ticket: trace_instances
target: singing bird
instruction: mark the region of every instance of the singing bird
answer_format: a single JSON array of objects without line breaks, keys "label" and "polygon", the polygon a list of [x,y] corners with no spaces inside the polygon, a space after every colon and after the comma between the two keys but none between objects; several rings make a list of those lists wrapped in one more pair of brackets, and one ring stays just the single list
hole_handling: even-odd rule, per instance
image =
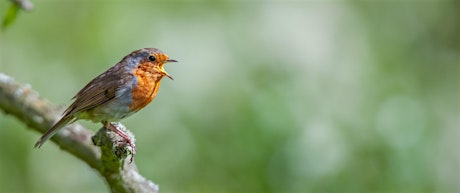
[{"label": "singing bird", "polygon": [[155,48],[145,48],[136,50],[124,57],[121,61],[93,79],[73,97],[74,101],[63,113],[63,117],[48,130],[43,135],[35,144],[36,149],[41,146],[61,128],[80,119],[90,120],[94,122],[101,122],[103,126],[115,132],[123,138],[132,148],[134,153],[135,147],[128,135],[111,124],[131,115],[143,108],[153,100],[157,94],[162,78],[166,76],[173,79],[163,68],[164,64],[177,61],[169,58],[165,53]]}]

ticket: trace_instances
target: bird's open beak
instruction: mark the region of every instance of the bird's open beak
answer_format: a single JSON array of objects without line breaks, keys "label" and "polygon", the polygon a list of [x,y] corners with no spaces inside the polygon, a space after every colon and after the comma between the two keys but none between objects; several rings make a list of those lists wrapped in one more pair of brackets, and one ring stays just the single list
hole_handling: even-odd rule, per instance
[{"label": "bird's open beak", "polygon": [[[173,76],[170,76],[164,69],[163,71],[164,75],[171,79],[171,80],[175,80],[171,77]],[[165,63],[176,62],[178,61],[173,59],[169,59],[165,61],[163,62]]]}]

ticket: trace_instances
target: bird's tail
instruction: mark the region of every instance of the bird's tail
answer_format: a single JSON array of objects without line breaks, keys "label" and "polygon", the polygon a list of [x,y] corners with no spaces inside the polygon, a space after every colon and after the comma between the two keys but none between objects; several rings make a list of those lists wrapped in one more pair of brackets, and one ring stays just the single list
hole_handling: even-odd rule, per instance
[{"label": "bird's tail", "polygon": [[70,115],[69,117],[68,115],[63,117],[48,130],[43,134],[39,140],[35,143],[34,148],[39,148],[50,138],[59,131],[59,129],[63,127],[74,120],[74,116]]}]

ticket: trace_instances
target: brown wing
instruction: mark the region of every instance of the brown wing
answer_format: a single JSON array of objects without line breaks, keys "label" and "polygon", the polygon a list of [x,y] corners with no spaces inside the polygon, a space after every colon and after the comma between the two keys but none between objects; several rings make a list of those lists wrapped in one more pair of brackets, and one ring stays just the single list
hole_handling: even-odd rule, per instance
[{"label": "brown wing", "polygon": [[119,87],[120,86],[133,79],[132,75],[119,63],[112,67],[92,80],[72,98],[76,99],[75,100],[64,113],[64,117],[65,116],[92,109],[113,99],[114,98]]},{"label": "brown wing", "polygon": [[119,87],[121,85],[129,84],[134,78],[130,72],[126,70],[124,65],[121,63],[119,63],[102,74],[98,76],[91,81],[73,97],[75,100],[66,110],[63,117],[55,124],[36,142],[35,147],[38,148],[58,131],[63,126],[76,120],[75,114],[84,111],[89,110],[107,102],[108,102],[114,98]]}]

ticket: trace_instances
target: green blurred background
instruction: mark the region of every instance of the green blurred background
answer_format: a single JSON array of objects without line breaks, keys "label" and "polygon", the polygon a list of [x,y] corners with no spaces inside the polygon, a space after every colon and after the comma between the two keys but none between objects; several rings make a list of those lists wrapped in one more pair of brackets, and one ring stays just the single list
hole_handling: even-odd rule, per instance
[{"label": "green blurred background", "polygon": [[[15,23],[0,34],[0,71],[12,76],[18,81],[28,83],[44,97],[61,106],[69,105],[71,97],[91,79],[113,65],[133,50],[145,47],[157,47],[179,62],[164,67],[176,80],[164,79],[158,96],[149,106],[122,122],[136,134],[138,151],[136,162],[142,174],[159,184],[161,193],[215,193],[246,192],[250,193],[359,192],[460,192],[460,186],[460,10],[460,1],[275,1],[192,1],[75,1],[40,0],[34,1],[35,9],[30,13],[21,12]],[[50,143],[37,150],[31,148],[40,135],[11,116],[0,114],[0,192],[96,192],[109,192],[104,181],[89,167]],[[9,1],[0,0],[0,17],[4,17]],[[79,121],[95,132],[101,125]]]}]

